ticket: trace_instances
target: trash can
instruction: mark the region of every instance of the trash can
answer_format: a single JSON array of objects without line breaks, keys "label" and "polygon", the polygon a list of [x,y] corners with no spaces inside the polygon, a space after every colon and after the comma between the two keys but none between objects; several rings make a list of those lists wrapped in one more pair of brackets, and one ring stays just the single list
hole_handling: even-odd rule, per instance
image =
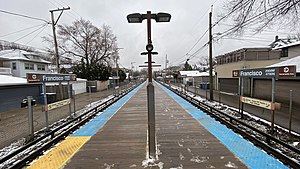
[{"label": "trash can", "polygon": [[[23,99],[21,103],[21,108],[29,106],[28,105],[28,100],[27,99]],[[33,105],[31,106],[36,105],[36,100],[35,99],[31,99],[31,105]]]},{"label": "trash can", "polygon": [[203,83],[202,85],[202,89],[207,89],[207,83]]},{"label": "trash can", "polygon": [[91,89],[92,94],[93,92],[97,92],[97,87],[95,86],[87,86],[86,88],[86,92],[88,92],[89,93]]},{"label": "trash can", "polygon": [[[47,97],[47,104],[53,103],[56,102],[56,93],[46,93]],[[40,96],[40,102],[41,104],[45,104],[44,97],[44,93],[41,93]]]}]

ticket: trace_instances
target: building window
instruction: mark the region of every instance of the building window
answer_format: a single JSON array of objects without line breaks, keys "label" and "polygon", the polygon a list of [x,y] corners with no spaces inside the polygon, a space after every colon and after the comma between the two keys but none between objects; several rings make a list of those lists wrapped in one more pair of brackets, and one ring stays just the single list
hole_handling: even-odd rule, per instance
[{"label": "building window", "polygon": [[281,51],[281,57],[288,57],[288,48],[283,48]]},{"label": "building window", "polygon": [[16,70],[16,63],[14,61],[12,64],[12,69],[15,70]]},{"label": "building window", "polygon": [[45,70],[45,65],[37,65],[37,69],[40,70],[46,71]]},{"label": "building window", "polygon": [[34,70],[34,64],[30,63],[25,63],[25,70]]}]

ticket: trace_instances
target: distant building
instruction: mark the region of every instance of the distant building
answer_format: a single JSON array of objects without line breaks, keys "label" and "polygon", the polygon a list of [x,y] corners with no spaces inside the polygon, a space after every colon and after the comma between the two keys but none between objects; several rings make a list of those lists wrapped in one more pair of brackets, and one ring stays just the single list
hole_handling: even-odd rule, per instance
[{"label": "distant building", "polygon": [[47,73],[49,72],[48,67],[48,66],[51,62],[45,60],[41,58],[41,57],[38,53],[23,51],[25,50],[15,49],[12,49],[8,50],[4,50],[0,51],[0,73],[3,74],[11,75],[17,77],[21,77],[25,78],[27,73]]},{"label": "distant building", "polygon": [[274,45],[272,49],[278,51],[280,51],[281,60],[286,60],[300,55],[300,41],[298,40],[278,40]]}]

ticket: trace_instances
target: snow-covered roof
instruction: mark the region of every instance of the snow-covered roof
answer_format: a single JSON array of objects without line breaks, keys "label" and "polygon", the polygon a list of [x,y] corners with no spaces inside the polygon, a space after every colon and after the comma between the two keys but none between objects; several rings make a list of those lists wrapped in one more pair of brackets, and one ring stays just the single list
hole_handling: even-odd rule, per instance
[{"label": "snow-covered roof", "polygon": [[[179,71],[181,76],[192,77],[198,77],[209,76],[209,72],[208,71],[206,72],[192,71]],[[214,77],[215,73],[213,70],[213,75]]]},{"label": "snow-covered roof", "polygon": [[[52,63],[41,58],[40,57],[39,54],[32,52],[28,52],[23,50],[17,49],[11,49],[9,50],[4,50],[0,51],[0,57],[1,59],[10,60],[19,60],[28,61],[33,62],[31,61],[42,63],[48,63],[46,64]],[[34,59],[34,60],[26,56],[28,56],[29,55],[38,56],[39,58],[40,59]]]},{"label": "snow-covered roof", "polygon": [[9,85],[22,84],[27,84],[27,79],[18,77],[14,77],[9,75],[0,75],[0,84],[1,86],[5,85]]},{"label": "snow-covered roof", "polygon": [[294,57],[290,59],[283,61],[272,65],[266,66],[269,67],[276,67],[283,66],[296,65],[296,72],[300,73],[298,72],[300,72],[300,56],[296,56],[298,57]]},{"label": "snow-covered roof", "polygon": [[179,71],[181,76],[194,77],[200,76],[200,72],[198,71]]},{"label": "snow-covered roof", "polygon": [[289,43],[278,42],[278,44],[275,44],[277,45],[273,48],[274,50],[278,49],[287,48],[288,47],[300,45],[300,41],[293,41]]}]

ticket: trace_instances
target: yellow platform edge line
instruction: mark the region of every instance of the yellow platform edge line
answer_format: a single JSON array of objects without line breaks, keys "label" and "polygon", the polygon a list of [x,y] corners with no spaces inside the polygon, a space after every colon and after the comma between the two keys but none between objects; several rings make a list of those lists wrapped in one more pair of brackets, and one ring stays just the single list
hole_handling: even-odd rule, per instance
[{"label": "yellow platform edge line", "polygon": [[57,146],[45,154],[40,158],[32,163],[31,165],[26,168],[28,169],[58,169],[65,165],[75,154],[91,137],[89,136],[77,136],[75,137],[72,136],[68,137]]}]

